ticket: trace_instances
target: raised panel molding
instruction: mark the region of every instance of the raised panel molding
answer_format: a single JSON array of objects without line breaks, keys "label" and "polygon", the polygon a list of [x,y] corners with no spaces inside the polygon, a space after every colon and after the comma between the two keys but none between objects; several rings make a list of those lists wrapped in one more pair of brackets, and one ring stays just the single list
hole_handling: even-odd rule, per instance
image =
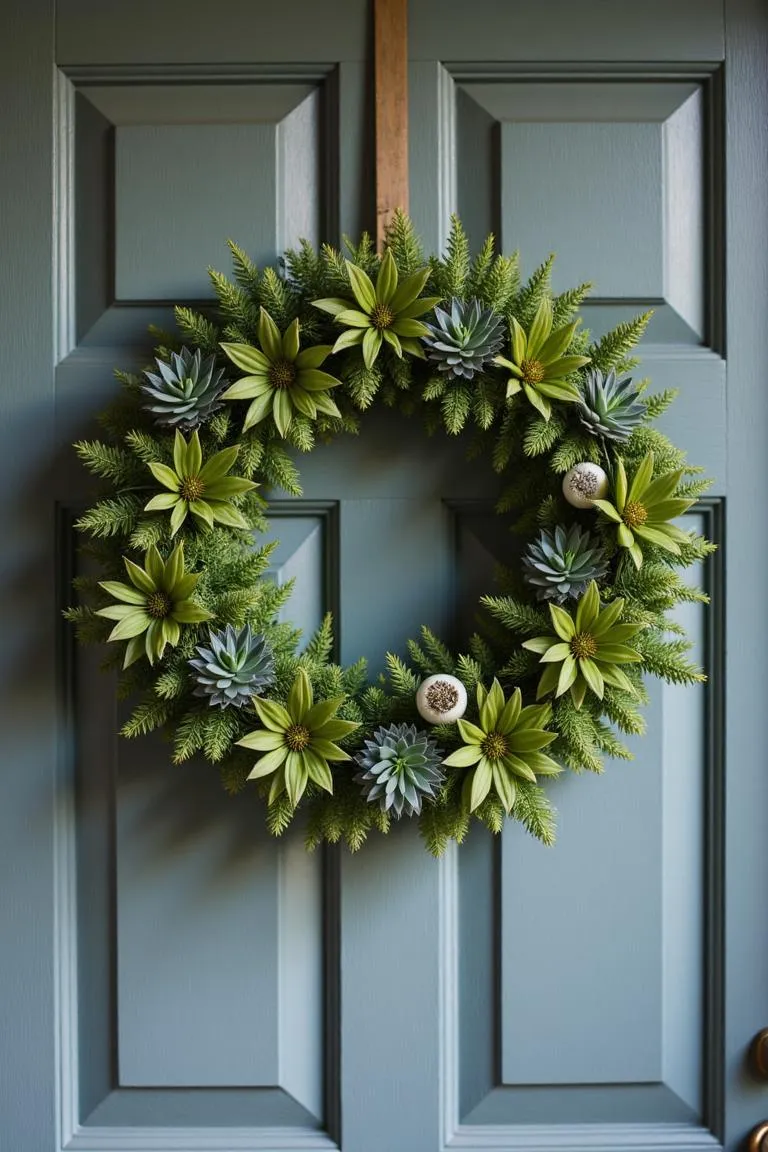
[{"label": "raised panel molding", "polygon": [[[677,76],[657,70],[560,66],[527,70],[518,65],[426,63],[412,64],[412,107],[428,108],[439,128],[430,146],[422,137],[412,142],[411,158],[414,175],[413,214],[433,245],[442,246],[452,210],[460,213],[475,248],[492,231],[505,251],[521,247],[527,273],[553,250],[558,254],[553,277],[556,292],[590,277],[596,287],[583,308],[587,324],[598,334],[644,308],[654,308],[648,339],[657,345],[720,349],[722,342],[722,263],[721,256],[723,144],[719,126],[722,74],[714,64],[680,66]],[[624,251],[627,258],[617,263],[616,251]]]},{"label": "raised panel molding", "polygon": [[[614,957],[605,974],[569,948],[568,915],[579,917],[579,900],[592,901],[599,920],[613,913],[603,910],[597,889],[573,859],[558,882],[557,862],[528,851],[514,865],[510,855],[531,847],[516,827],[508,828],[498,841],[475,830],[460,851],[451,846],[441,869],[443,1147],[523,1152],[657,1150],[720,1148],[723,1125],[722,1010],[723,948],[723,625],[724,591],[722,557],[719,551],[699,576],[713,603],[706,612],[694,605],[683,606],[682,621],[696,642],[695,655],[708,670],[710,682],[697,692],[660,685],[649,726],[657,735],[658,753],[644,767],[610,763],[607,777],[594,785],[602,789],[629,771],[638,773],[636,802],[627,793],[627,780],[604,816],[626,832],[633,821],[646,826],[661,869],[648,890],[656,904],[650,920],[627,894],[640,931],[657,932],[650,956]],[[724,501],[702,499],[685,517],[686,524],[723,545]],[[627,973],[625,1008],[630,1012],[623,1035],[603,1036],[600,1030],[606,1015],[612,1024],[623,1012],[617,1003],[603,1014],[606,993],[619,990]],[[583,995],[584,1020],[558,1004],[558,968],[567,973],[569,1007],[577,1011]],[[585,821],[566,804],[560,814],[563,851],[568,852],[568,825],[575,816],[583,838]],[[620,870],[622,847],[643,858],[644,846],[627,844],[624,834],[609,867]],[[642,818],[643,791],[655,787],[662,793],[651,801],[658,817]],[[643,1028],[657,1034],[646,1054],[632,1050]],[[559,891],[575,872],[577,889],[564,897],[569,907],[558,909]],[[510,886],[528,902],[515,911],[506,891]],[[517,922],[527,934],[522,955],[515,940]],[[637,1008],[636,995],[651,989],[653,1002]],[[616,933],[623,945],[632,946],[633,929]],[[603,942],[607,958],[616,942],[609,931]],[[621,803],[631,805],[631,820],[622,824]],[[599,923],[585,937],[600,944]],[[597,993],[600,1007],[589,1008],[591,993]],[[562,1044],[578,1061],[569,1065]],[[546,1018],[549,1036],[539,1033]]]},{"label": "raised panel molding", "polygon": [[[56,818],[58,1042],[62,1146],[80,1149],[132,1149],[157,1152],[173,1149],[331,1149],[339,1146],[339,874],[335,852],[306,855],[301,828],[275,843],[246,796],[228,800],[210,767],[192,762],[174,768],[157,741],[117,742],[119,718],[111,680],[98,671],[99,653],[75,649],[70,629],[61,633],[60,691],[63,733]],[[287,516],[290,523],[320,524],[318,563],[306,565],[297,583],[322,581],[319,616],[332,604],[333,507],[297,501]],[[60,512],[59,559],[62,604],[67,602],[74,565],[73,521],[78,509],[66,508]],[[297,586],[298,598],[310,603],[313,597]]]},{"label": "raised panel molding", "polygon": [[162,323],[170,302],[207,303],[213,298],[205,266],[229,270],[228,236],[240,243],[259,264],[270,263],[303,237],[315,244],[364,227],[366,105],[363,99],[364,71],[355,61],[336,64],[148,67],[75,67],[57,72],[55,112],[55,221],[56,347],[58,360],[87,345],[131,344],[146,320]]},{"label": "raised panel molding", "polygon": [[326,612],[331,612],[335,623],[335,648],[339,646],[340,602],[339,506],[336,500],[269,500],[269,530],[259,541],[261,546],[275,542],[275,548],[265,575],[281,587],[291,580],[295,581],[289,604],[278,613],[281,620],[289,619],[302,633],[302,645],[307,643],[319,627]]}]

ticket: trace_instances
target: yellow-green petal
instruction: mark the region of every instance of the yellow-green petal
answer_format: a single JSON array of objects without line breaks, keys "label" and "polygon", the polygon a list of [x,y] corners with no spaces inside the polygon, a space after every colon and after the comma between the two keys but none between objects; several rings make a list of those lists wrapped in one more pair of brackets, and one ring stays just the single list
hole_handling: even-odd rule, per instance
[{"label": "yellow-green petal", "polygon": [[282,358],[282,339],[278,328],[271,316],[265,309],[261,306],[258,327],[259,339],[264,353],[270,362],[274,363]]},{"label": "yellow-green petal", "polygon": [[152,498],[144,507],[144,511],[166,511],[176,506],[181,499],[180,495],[175,492],[161,493]]},{"label": "yellow-green petal", "polygon": [[[269,775],[276,771],[284,763],[288,753],[288,749],[283,746],[268,752],[258,760],[249,774],[247,779],[251,780],[261,778]],[[243,743],[241,740],[237,743]]]},{"label": "yellow-green petal", "polygon": [[122,558],[129,578],[134,586],[145,593],[149,593],[155,590],[155,584],[147,571],[126,557]]},{"label": "yellow-green petal", "polygon": [[574,637],[576,630],[572,619],[568,612],[559,606],[550,603],[549,608],[550,614],[554,629],[559,637],[565,641],[569,641]]},{"label": "yellow-green petal", "polygon": [[469,767],[478,762],[483,754],[482,749],[479,744],[462,745],[441,762],[446,766],[460,768]]},{"label": "yellow-green petal", "polygon": [[270,367],[270,362],[263,352],[248,344],[230,343],[221,343],[220,346],[230,360],[243,371],[250,374],[254,373],[258,375],[268,372]]},{"label": "yellow-green petal", "polygon": [[284,736],[282,732],[277,732],[267,729],[258,729],[251,732],[236,742],[239,745],[251,750],[262,751],[272,751],[279,747],[284,746]]},{"label": "yellow-green petal", "polygon": [[167,488],[174,492],[178,492],[180,485],[180,478],[174,470],[164,464],[157,462],[153,462],[149,464],[149,468],[156,480]]},{"label": "yellow-green petal", "polygon": [[345,261],[353,294],[358,303],[363,310],[370,313],[376,305],[376,294],[373,284],[364,270],[347,260]]},{"label": "yellow-green petal", "polygon": [[293,363],[298,355],[299,349],[299,323],[298,319],[294,319],[286,330],[282,338],[282,355],[288,362]]},{"label": "yellow-green petal", "polygon": [[293,412],[291,402],[287,390],[279,389],[275,391],[273,399],[273,417],[277,428],[283,439],[287,434],[293,419]]}]

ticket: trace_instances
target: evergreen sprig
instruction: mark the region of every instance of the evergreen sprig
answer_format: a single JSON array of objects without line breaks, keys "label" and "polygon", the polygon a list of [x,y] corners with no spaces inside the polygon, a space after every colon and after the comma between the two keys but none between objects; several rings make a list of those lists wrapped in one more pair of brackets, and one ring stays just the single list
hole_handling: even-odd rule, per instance
[{"label": "evergreen sprig", "polygon": [[[246,431],[237,397],[219,397],[199,425],[201,464],[222,452],[238,462],[233,474],[256,483],[260,489],[232,499],[246,527],[186,523],[171,542],[167,515],[144,508],[157,490],[153,470],[175,467],[173,429],[159,427],[145,408],[143,373],[117,371],[120,393],[99,420],[103,434],[75,444],[76,454],[99,483],[98,497],[76,522],[94,575],[79,574],[74,585],[79,602],[64,612],[82,642],[109,643],[105,664],[117,671],[117,696],[134,702],[121,733],[130,738],[165,729],[175,764],[200,754],[218,768],[223,786],[233,796],[252,789],[265,800],[268,831],[285,834],[297,813],[288,791],[265,774],[252,781],[253,757],[236,743],[258,726],[254,707],[216,707],[196,691],[195,653],[218,637],[248,629],[270,653],[268,682],[259,687],[259,707],[294,708],[297,678],[304,677],[320,707],[333,705],[339,755],[353,757],[377,729],[396,723],[424,728],[413,698],[424,676],[457,676],[468,691],[467,724],[485,723],[479,707],[495,678],[510,701],[519,687],[524,705],[534,704],[541,675],[537,655],[521,644],[552,632],[551,611],[533,595],[517,567],[500,574],[497,588],[481,598],[478,630],[457,653],[427,627],[386,656],[386,674],[371,682],[365,660],[337,664],[333,622],[327,614],[307,640],[284,616],[293,582],[279,586],[268,576],[273,545],[258,543],[269,524],[264,490],[302,494],[296,454],[357,430],[364,413],[378,404],[421,419],[429,431],[458,436],[471,428],[470,458],[503,474],[500,530],[513,529],[524,547],[542,530],[577,524],[593,533],[607,556],[598,590],[603,611],[621,608],[623,623],[641,628],[631,642],[640,661],[577,705],[570,693],[546,692],[548,751],[568,770],[602,772],[607,760],[632,757],[618,733],[635,738],[644,733],[645,674],[686,686],[704,680],[675,611],[681,603],[707,603],[707,594],[683,579],[681,570],[704,563],[715,546],[694,531],[674,534],[676,553],[646,540],[640,568],[616,544],[616,524],[564,502],[561,475],[586,460],[601,466],[614,486],[622,464],[630,478],[652,454],[654,479],[676,474],[670,516],[707,491],[709,481],[655,425],[677,395],[674,389],[651,393],[645,380],[636,385],[643,418],[618,442],[601,438],[599,414],[582,423],[573,388],[570,404],[553,395],[549,418],[508,387],[508,374],[492,359],[482,362],[472,379],[455,377],[424,357],[422,322],[430,320],[432,306],[477,300],[506,334],[502,354],[509,364],[516,332],[523,332],[529,358],[537,353],[536,325],[551,316],[551,357],[588,357],[590,371],[629,373],[651,314],[645,313],[592,340],[577,314],[592,285],[587,282],[553,296],[551,255],[523,281],[519,254],[500,254],[491,235],[473,257],[462,222],[454,216],[442,255],[427,258],[409,217],[397,211],[387,231],[383,261],[369,235],[344,240],[343,250],[300,242],[277,267],[259,268],[243,248],[228,240],[233,272],[209,271],[216,302],[203,313],[183,305],[175,309],[177,333],[151,329],[156,362],[188,349],[212,358],[231,388],[237,363],[221,346],[233,344],[256,381],[254,418]],[[179,624],[178,641],[155,663],[137,659],[124,670],[120,619],[139,619],[142,565],[155,572],[154,549],[164,564],[178,539],[193,583],[192,615],[208,621]],[[365,798],[352,761],[340,759],[308,781],[300,806],[307,808],[306,846],[341,841],[356,852],[371,833],[387,834],[392,816]],[[426,849],[438,856],[450,840],[463,842],[474,820],[499,834],[507,805],[492,788],[471,814],[466,782],[479,768],[445,769],[445,780],[418,819]],[[555,834],[555,813],[540,782],[521,776],[516,781],[512,816],[531,834],[549,845]],[[292,364],[304,365],[306,389],[289,422],[274,416],[273,394],[293,385]],[[376,343],[388,320],[375,310],[404,286],[391,329],[374,357],[362,355],[361,315]],[[429,730],[446,757],[474,755],[453,722]],[[583,387],[582,369],[567,375],[569,386]],[[316,399],[333,386],[333,402]]]}]

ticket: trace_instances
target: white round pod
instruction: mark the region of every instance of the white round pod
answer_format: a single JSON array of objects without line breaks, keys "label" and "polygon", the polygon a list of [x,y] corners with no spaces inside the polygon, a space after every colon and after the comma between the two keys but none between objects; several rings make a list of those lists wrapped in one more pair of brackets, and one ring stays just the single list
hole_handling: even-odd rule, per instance
[{"label": "white round pod", "polygon": [[465,686],[457,677],[446,674],[435,674],[426,678],[418,688],[415,699],[417,709],[421,717],[430,724],[451,723],[463,716],[467,706],[467,692]]},{"label": "white round pod", "polygon": [[565,474],[562,484],[562,488],[565,498],[572,506],[582,509],[591,508],[594,500],[604,498],[608,491],[609,486],[607,474],[601,466],[591,462],[582,462],[574,466]]}]

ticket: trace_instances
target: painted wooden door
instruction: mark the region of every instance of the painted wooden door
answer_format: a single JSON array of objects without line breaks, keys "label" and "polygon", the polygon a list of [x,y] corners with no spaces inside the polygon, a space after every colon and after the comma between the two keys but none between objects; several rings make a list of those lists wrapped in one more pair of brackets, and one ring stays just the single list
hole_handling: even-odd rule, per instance
[{"label": "painted wooden door", "polygon": [[[615,2],[411,0],[412,213],[429,246],[440,247],[451,210],[459,210],[477,242],[490,228],[532,268],[551,248],[559,251],[556,285],[597,281],[586,319],[596,332],[650,304],[657,310],[642,353],[655,384],[682,389],[667,426],[717,483],[690,516],[722,545],[704,578],[714,607],[685,615],[712,678],[701,692],[656,687],[634,765],[611,765],[604,778],[558,781],[559,846],[547,851],[512,827],[497,841],[477,833],[437,864],[407,826],[355,857],[335,852],[306,857],[298,837],[271,842],[249,800],[228,800],[204,768],[169,768],[162,743],[119,744],[114,697],[94,658],[75,655],[55,613],[72,563],[71,516],[87,492],[67,450],[112,390],[111,369],[146,357],[146,323],[164,323],[171,300],[206,298],[205,264],[224,266],[228,234],[265,261],[300,236],[334,239],[371,224],[370,15],[361,0],[108,4],[82,0],[5,0],[0,48],[0,349],[0,491],[3,501],[0,870],[0,1148],[5,1152],[344,1148],[344,1152],[433,1152],[448,1147],[491,1150],[735,1149],[768,1111],[768,1090],[747,1069],[747,1045],[768,1019],[767,839],[765,554],[761,489],[768,436],[766,93],[766,16],[758,0]],[[275,502],[276,579],[298,578],[290,616],[309,630],[328,606],[337,611],[342,658],[380,655],[425,621],[450,631],[486,579],[499,545],[488,525],[494,481],[450,446],[379,417],[355,440],[304,463],[305,499]]]}]

